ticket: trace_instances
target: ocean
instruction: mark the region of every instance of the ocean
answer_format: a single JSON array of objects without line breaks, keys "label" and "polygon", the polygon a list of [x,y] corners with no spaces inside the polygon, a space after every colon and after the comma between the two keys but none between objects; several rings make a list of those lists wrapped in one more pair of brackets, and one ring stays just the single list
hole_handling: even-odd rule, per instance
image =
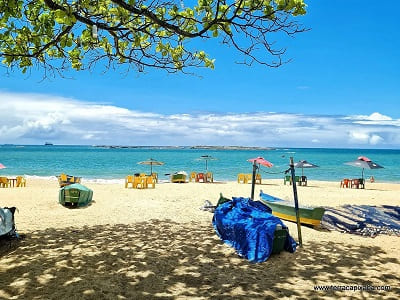
[{"label": "ocean", "polygon": [[[283,178],[283,172],[288,169],[290,157],[294,157],[294,161],[305,160],[319,166],[318,168],[304,169],[304,174],[311,180],[339,181],[343,178],[356,178],[361,176],[362,169],[343,164],[356,159],[360,156],[365,156],[384,167],[384,169],[364,170],[365,178],[373,176],[377,182],[385,182],[400,183],[400,150],[348,149],[292,148],[280,148],[265,150],[239,150],[193,149],[189,147],[178,147],[174,148],[158,147],[116,148],[88,146],[66,146],[56,145],[52,146],[38,145],[0,145],[0,162],[7,167],[0,170],[0,176],[9,176],[24,175],[28,177],[53,177],[61,173],[65,173],[91,180],[102,180],[106,181],[123,179],[127,174],[150,173],[150,166],[137,163],[152,158],[165,163],[161,166],[153,166],[153,171],[158,173],[160,179],[168,179],[168,174],[179,171],[194,172],[205,172],[205,160],[198,159],[203,155],[209,155],[217,159],[207,161],[208,170],[213,172],[216,181],[236,180],[238,173],[252,173],[252,165],[246,159],[262,156],[275,165],[270,168],[261,167],[262,178]],[[296,175],[301,175],[302,169],[296,169]]]}]

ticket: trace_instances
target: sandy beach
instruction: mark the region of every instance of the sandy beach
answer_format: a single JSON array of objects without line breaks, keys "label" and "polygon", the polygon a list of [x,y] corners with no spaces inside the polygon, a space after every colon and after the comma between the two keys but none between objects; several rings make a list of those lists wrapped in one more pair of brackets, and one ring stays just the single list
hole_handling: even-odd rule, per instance
[{"label": "sandy beach", "polygon": [[[400,292],[400,236],[382,235],[372,238],[338,232],[302,227],[303,245],[294,253],[283,252],[272,256],[264,263],[253,264],[240,257],[217,237],[212,226],[212,213],[200,209],[206,199],[216,204],[220,193],[227,197],[236,196],[250,196],[250,185],[233,182],[221,182],[212,184],[194,183],[179,184],[165,183],[158,184],[155,189],[138,190],[124,187],[123,183],[104,184],[81,181],[94,192],[92,205],[84,208],[68,209],[58,203],[58,182],[54,180],[28,179],[26,188],[0,188],[0,206],[16,206],[19,210],[15,216],[17,229],[22,239],[0,247],[0,299],[249,299],[288,298],[307,299],[344,297],[358,299],[397,299]],[[341,189],[338,182],[310,181],[308,187],[297,187],[300,204],[336,207],[347,205],[384,205],[399,206],[400,184],[367,183],[365,190]],[[283,184],[283,180],[265,180],[262,185],[256,185],[256,196],[261,190],[283,199],[292,199],[292,186]],[[377,291],[341,290],[315,291],[316,286],[390,286],[390,290]],[[296,224],[285,221],[293,237],[297,240]]]}]

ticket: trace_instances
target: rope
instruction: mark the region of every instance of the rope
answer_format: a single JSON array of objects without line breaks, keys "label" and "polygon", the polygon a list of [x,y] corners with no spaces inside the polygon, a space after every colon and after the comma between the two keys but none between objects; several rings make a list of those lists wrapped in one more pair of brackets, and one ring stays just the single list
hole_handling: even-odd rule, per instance
[{"label": "rope", "polygon": [[290,168],[284,171],[274,172],[268,172],[263,170],[259,168],[259,171],[262,171],[263,173],[270,174],[287,174],[290,170]]}]

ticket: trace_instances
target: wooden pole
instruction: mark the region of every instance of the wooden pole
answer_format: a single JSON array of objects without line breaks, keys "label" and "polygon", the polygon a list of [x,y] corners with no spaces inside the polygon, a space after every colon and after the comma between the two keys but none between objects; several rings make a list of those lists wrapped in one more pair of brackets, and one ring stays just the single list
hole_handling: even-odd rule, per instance
[{"label": "wooden pole", "polygon": [[297,189],[296,184],[295,175],[295,171],[293,157],[290,157],[290,164],[291,176],[293,188],[294,200],[295,206],[296,220],[297,224],[298,234],[299,245],[302,246],[302,239],[301,230],[300,215],[298,201]]},{"label": "wooden pole", "polygon": [[251,194],[251,200],[254,200],[254,196],[255,184],[256,170],[257,168],[255,160],[253,163],[252,183]]}]

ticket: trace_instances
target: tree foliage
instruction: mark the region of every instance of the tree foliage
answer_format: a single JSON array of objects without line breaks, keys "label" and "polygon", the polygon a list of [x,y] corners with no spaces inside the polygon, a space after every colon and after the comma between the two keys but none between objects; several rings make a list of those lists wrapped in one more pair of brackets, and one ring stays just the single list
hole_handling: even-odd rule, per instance
[{"label": "tree foliage", "polygon": [[281,65],[285,49],[276,47],[274,43],[275,34],[293,35],[305,29],[292,19],[296,16],[305,14],[305,5],[303,0],[198,0],[197,4],[191,2],[191,7],[186,7],[191,0],[153,0],[38,0],[34,1],[18,0],[0,0],[0,55],[2,63],[11,68],[18,67],[25,73],[31,67],[37,65],[48,70],[60,72],[69,67],[78,70],[90,68],[98,62],[105,62],[107,68],[120,64],[141,71],[149,67],[165,69],[169,72],[185,71],[188,67],[214,67],[214,61],[202,50],[194,49],[191,40],[215,38],[237,50],[243,56],[243,63],[250,64],[256,62],[273,67]]}]

